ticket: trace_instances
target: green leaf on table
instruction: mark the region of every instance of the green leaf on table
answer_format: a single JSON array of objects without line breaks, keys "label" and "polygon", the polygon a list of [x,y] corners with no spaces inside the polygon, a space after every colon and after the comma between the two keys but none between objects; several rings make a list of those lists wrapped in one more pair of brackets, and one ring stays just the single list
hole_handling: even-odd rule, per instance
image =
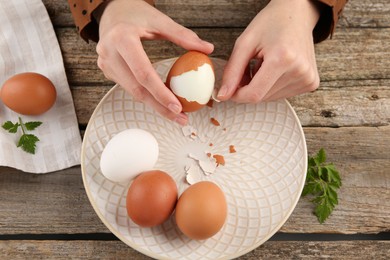
[{"label": "green leaf on table", "polygon": [[328,218],[338,203],[338,196],[337,192],[341,185],[341,180],[340,175],[333,164],[326,164],[326,154],[324,149],[320,149],[318,153],[313,157],[309,156],[308,161],[308,166],[306,180],[305,185],[302,192],[302,196],[312,195],[314,197],[311,201],[315,206],[314,214],[316,215],[319,222],[322,223]]}]

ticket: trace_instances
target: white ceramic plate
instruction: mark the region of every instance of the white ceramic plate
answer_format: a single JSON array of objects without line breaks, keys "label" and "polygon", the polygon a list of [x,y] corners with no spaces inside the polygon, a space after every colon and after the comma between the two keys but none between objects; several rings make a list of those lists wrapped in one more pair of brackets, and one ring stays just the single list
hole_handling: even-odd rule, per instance
[{"label": "white ceramic plate", "polygon": [[[212,108],[206,107],[189,115],[189,124],[196,129],[197,137],[193,138],[184,135],[180,126],[161,117],[150,108],[132,99],[121,87],[115,86],[109,91],[96,108],[90,120],[84,136],[82,150],[82,174],[86,192],[94,209],[104,224],[123,242],[144,254],[159,259],[231,259],[247,253],[262,244],[278,231],[288,218],[297,204],[305,182],[307,163],[307,153],[304,134],[299,121],[291,106],[286,100],[256,104],[237,104],[229,102],[215,103]],[[101,173],[99,167],[101,153],[108,141],[117,133],[128,128],[140,128],[148,131],[154,135],[159,144],[160,153],[156,168],[170,173],[177,182],[180,194],[188,185],[185,180],[184,163],[188,158],[188,153],[210,152],[223,155],[226,162],[225,166],[219,166],[213,175],[198,177],[217,183],[225,193],[228,205],[228,215],[224,226],[215,236],[203,241],[190,240],[177,227],[173,217],[160,226],[151,228],[141,228],[132,222],[127,215],[125,199],[129,183],[114,183],[106,179]],[[164,80],[175,59],[170,59],[153,64],[156,70]],[[219,84],[224,64],[223,60],[213,59]],[[211,116],[220,122],[222,126],[216,126],[210,123]],[[229,153],[229,145],[234,145],[237,153]]]}]

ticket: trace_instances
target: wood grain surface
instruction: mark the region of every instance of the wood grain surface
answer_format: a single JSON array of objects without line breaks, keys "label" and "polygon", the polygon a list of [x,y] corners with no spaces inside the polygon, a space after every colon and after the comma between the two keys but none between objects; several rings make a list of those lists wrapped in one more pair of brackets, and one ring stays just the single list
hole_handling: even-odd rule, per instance
[{"label": "wood grain surface", "polygon": [[[23,259],[69,259],[69,252],[72,252],[72,259],[129,259],[130,255],[132,260],[145,260],[150,258],[138,252],[127,246],[120,241],[28,241],[9,241],[0,243],[0,251],[6,252],[4,256],[14,260]],[[363,259],[360,257],[368,252],[372,252],[371,257],[378,259],[386,259],[390,254],[390,241],[369,241],[371,242],[353,241],[343,242],[343,250],[340,250],[340,242],[318,241],[309,242],[305,241],[298,242],[290,241],[268,241],[259,247],[239,258],[243,260],[252,259],[309,259],[318,258],[341,259]]]},{"label": "wood grain surface", "polygon": [[[315,46],[318,69],[321,79],[320,87],[317,91],[289,99],[304,128],[309,154],[313,154],[321,148],[325,148],[329,161],[333,162],[340,171],[343,185],[339,193],[339,204],[325,224],[320,224],[312,213],[313,207],[308,198],[301,198],[295,210],[280,231],[297,236],[297,241],[269,241],[239,259],[321,258],[354,259],[387,259],[390,255],[390,124],[390,2],[386,0],[367,1],[363,0],[350,0],[345,9],[332,40],[325,41]],[[79,166],[52,173],[36,175],[0,166],[0,259],[149,259],[118,240],[76,239],[79,234],[111,234],[95,213],[84,190]],[[81,132],[84,130],[94,109],[101,99],[114,84],[105,78],[96,65],[96,43],[87,44],[77,35],[67,2],[63,0],[43,0],[53,23],[60,45],[68,78],[73,96]],[[242,1],[217,0],[213,1],[199,0],[180,1],[176,0],[158,0],[156,6],[176,21],[192,29],[202,38],[216,44],[212,57],[228,59],[236,39],[267,1],[250,0]],[[183,54],[184,50],[167,42],[145,41],[144,47],[152,63]],[[298,241],[298,234],[385,234],[386,240],[377,240],[371,236],[367,239],[352,241],[349,236],[337,241]],[[53,239],[41,238],[42,234],[53,235]]]}]

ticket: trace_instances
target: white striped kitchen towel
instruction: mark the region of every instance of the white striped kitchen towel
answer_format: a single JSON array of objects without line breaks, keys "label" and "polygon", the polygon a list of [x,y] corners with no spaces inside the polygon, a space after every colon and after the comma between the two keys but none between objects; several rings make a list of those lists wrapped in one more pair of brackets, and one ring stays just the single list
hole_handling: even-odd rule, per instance
[{"label": "white striped kitchen towel", "polygon": [[[17,73],[28,72],[36,72],[44,75],[50,79],[56,87],[57,93],[56,104],[47,112],[38,116],[21,116],[24,121],[42,121],[42,125],[32,132],[39,138],[35,154],[28,154],[16,146],[20,133],[10,134],[1,127],[0,132],[0,166],[6,166],[16,168],[25,172],[38,173],[52,172],[80,164],[81,139],[73,101],[66,76],[60,49],[52,24],[45,7],[41,0],[0,0],[0,88],[6,80]],[[16,122],[19,115],[9,109],[0,101],[0,125],[9,120]]]}]

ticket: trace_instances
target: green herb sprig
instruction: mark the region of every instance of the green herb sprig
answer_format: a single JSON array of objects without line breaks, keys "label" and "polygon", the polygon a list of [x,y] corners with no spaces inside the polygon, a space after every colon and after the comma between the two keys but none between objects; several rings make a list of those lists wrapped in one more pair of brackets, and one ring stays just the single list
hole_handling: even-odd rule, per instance
[{"label": "green herb sprig", "polygon": [[6,121],[2,126],[2,128],[13,134],[17,133],[18,129],[20,128],[22,132],[22,134],[17,144],[17,147],[19,147],[24,151],[28,153],[35,154],[36,146],[36,142],[40,141],[38,137],[33,134],[27,134],[27,131],[32,131],[34,130],[42,124],[42,122],[36,121],[34,121],[23,123],[21,117],[18,117],[18,122],[14,123],[10,121]]},{"label": "green herb sprig", "polygon": [[309,194],[315,197],[311,201],[314,203],[315,207],[314,213],[320,223],[324,223],[326,219],[330,216],[336,205],[338,205],[338,197],[337,190],[342,186],[340,175],[333,164],[326,163],[326,154],[324,149],[320,149],[318,153],[313,157],[309,156],[308,161],[308,166],[306,180],[302,195],[303,197]]}]

